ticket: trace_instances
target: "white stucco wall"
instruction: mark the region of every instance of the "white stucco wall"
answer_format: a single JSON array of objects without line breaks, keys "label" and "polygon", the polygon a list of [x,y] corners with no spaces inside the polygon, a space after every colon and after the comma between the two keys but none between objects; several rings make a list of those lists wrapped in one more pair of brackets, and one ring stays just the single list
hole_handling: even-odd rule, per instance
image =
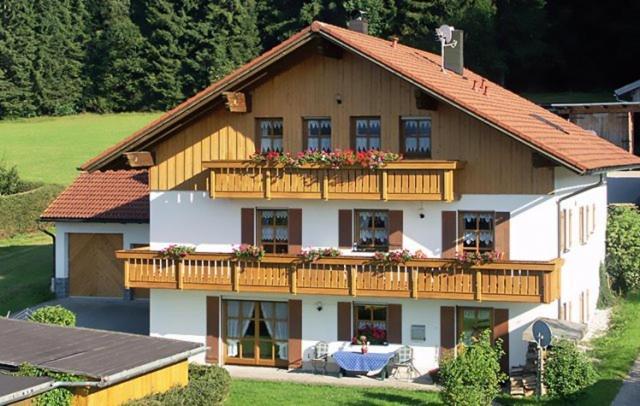
[{"label": "white stucco wall", "polygon": [[55,233],[56,237],[56,278],[68,278],[69,273],[68,248],[68,234],[72,233],[117,234],[123,234],[123,241],[124,249],[130,248],[132,244],[145,244],[149,243],[149,224],[114,223],[56,222],[55,225],[56,229]]}]

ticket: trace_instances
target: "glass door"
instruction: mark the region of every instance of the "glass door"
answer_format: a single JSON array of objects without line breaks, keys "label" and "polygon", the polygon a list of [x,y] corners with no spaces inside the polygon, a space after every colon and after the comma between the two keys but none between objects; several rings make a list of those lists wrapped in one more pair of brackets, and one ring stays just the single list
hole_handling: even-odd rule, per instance
[{"label": "glass door", "polygon": [[242,301],[230,300],[224,302],[224,328],[225,362],[231,364],[277,366],[288,366],[288,304],[284,302],[250,301]]}]

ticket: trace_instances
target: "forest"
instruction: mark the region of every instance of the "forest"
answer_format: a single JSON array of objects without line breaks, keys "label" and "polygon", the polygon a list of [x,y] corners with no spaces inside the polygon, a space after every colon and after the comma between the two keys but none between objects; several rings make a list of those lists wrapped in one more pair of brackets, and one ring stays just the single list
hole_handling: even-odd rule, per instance
[{"label": "forest", "polygon": [[364,12],[369,22],[369,33],[384,38],[395,35],[405,44],[432,51],[439,49],[433,30],[443,22],[465,31],[465,62],[467,67],[518,92],[610,91],[640,77],[637,64],[640,59],[640,49],[636,42],[640,35],[640,1],[626,0],[595,1],[591,0],[350,0],[342,1],[306,0],[0,0],[0,118],[74,114],[80,112],[104,112],[166,110],[315,20],[343,26],[355,15]]}]

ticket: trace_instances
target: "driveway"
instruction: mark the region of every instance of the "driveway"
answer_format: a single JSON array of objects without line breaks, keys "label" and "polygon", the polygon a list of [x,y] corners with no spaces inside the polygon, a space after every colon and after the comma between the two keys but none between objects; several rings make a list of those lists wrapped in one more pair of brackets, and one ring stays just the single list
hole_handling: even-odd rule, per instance
[{"label": "driveway", "polygon": [[146,300],[129,300],[102,298],[64,298],[45,302],[32,308],[33,309],[43,306],[52,305],[59,305],[70,310],[76,314],[77,322],[77,327],[82,327],[138,334],[149,335],[149,302]]}]

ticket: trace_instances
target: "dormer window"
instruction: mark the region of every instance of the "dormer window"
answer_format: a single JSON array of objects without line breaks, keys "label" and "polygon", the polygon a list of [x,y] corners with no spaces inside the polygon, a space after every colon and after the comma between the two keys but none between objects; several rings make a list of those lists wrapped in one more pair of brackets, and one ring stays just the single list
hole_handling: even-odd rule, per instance
[{"label": "dormer window", "polygon": [[360,117],[352,119],[352,146],[355,151],[363,151],[371,149],[381,149],[381,122],[379,117]]},{"label": "dormer window", "polygon": [[270,118],[268,119],[258,119],[258,140],[261,152],[277,151],[282,152],[283,150],[283,120],[280,118]]}]

